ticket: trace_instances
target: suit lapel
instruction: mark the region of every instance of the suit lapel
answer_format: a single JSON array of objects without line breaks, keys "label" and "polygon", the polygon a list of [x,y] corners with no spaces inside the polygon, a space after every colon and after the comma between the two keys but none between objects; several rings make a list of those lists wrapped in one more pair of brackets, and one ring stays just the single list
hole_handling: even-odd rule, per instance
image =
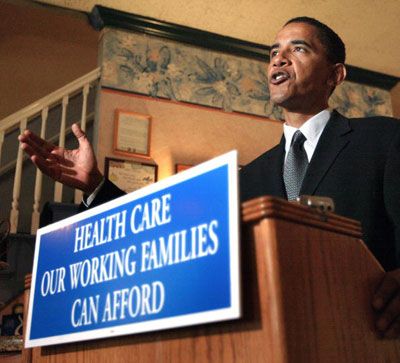
[{"label": "suit lapel", "polygon": [[312,195],[315,191],[334,162],[337,156],[350,140],[351,130],[348,119],[344,117],[335,111],[333,111],[330,119],[321,136],[307,170],[302,186],[300,194]]}]

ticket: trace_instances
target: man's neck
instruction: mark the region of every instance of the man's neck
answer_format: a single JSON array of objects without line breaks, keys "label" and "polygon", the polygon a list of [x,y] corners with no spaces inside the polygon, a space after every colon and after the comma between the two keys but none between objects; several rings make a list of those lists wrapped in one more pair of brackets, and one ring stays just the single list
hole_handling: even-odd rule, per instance
[{"label": "man's neck", "polygon": [[328,105],[325,106],[308,112],[300,111],[301,112],[292,111],[285,109],[283,110],[285,122],[290,126],[297,128],[299,128],[307,121],[312,117],[314,116],[323,110],[328,108]]}]

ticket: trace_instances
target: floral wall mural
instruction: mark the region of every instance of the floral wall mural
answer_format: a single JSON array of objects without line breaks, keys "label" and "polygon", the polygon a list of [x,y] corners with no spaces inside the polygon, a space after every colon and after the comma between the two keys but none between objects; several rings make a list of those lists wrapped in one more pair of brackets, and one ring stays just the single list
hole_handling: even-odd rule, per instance
[{"label": "floral wall mural", "polygon": [[[114,29],[107,28],[103,31],[101,60],[102,68],[102,86],[157,97],[181,101],[233,111],[263,116],[274,119],[282,119],[282,113],[279,107],[273,106],[270,101],[266,78],[266,63],[236,56],[229,55],[163,39]],[[380,89],[350,82],[346,82],[337,88],[331,99],[331,106],[350,117],[380,115],[392,115],[390,92]]]}]

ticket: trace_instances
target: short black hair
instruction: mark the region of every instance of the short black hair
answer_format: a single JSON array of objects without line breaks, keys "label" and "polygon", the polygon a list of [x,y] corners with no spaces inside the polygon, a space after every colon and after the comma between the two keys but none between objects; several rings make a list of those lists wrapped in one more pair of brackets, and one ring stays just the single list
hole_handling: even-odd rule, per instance
[{"label": "short black hair", "polygon": [[304,16],[300,17],[296,17],[291,19],[285,23],[285,26],[291,23],[305,23],[313,26],[317,29],[318,33],[318,37],[326,51],[327,56],[328,60],[334,64],[339,63],[345,63],[346,52],[344,43],[337,33],[333,31],[330,27],[323,23],[313,18]]}]

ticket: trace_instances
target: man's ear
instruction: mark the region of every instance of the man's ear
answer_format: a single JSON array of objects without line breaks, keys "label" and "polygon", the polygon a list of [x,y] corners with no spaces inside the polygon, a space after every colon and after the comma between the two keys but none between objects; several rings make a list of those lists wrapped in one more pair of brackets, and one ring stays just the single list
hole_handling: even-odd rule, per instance
[{"label": "man's ear", "polygon": [[337,63],[333,65],[332,73],[330,78],[327,84],[333,88],[334,88],[342,83],[346,77],[347,72],[346,69],[345,65],[342,63]]}]

